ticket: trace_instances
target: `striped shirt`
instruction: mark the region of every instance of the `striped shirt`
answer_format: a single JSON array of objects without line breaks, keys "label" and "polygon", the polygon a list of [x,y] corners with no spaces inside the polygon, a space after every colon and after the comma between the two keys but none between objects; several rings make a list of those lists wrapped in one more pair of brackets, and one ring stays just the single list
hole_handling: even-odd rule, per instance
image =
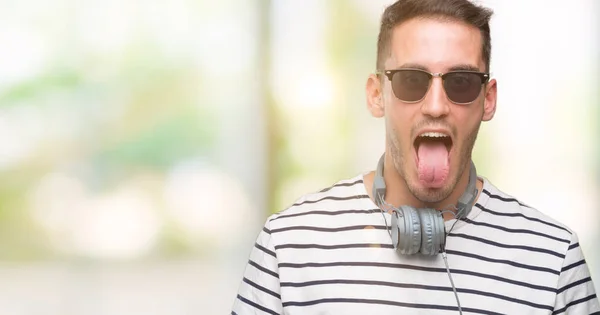
[{"label": "striped shirt", "polygon": [[[269,217],[260,233],[252,250],[233,307],[233,314],[458,314],[457,302],[441,255],[430,257],[419,255],[402,256],[394,250],[381,212],[366,193],[362,174],[351,179],[342,181],[317,193],[305,195],[287,209]],[[467,217],[456,222],[452,220],[445,222],[447,231],[456,223],[447,238],[446,250],[450,270],[464,314],[600,314],[600,305],[576,233],[558,222],[497,189],[483,177],[483,190]],[[386,214],[388,225],[391,215]]]}]

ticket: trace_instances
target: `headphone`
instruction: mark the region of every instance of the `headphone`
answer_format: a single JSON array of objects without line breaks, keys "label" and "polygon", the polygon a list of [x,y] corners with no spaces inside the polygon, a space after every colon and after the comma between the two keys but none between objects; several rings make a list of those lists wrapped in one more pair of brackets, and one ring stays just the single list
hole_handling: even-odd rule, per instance
[{"label": "headphone", "polygon": [[[379,206],[383,215],[383,209],[385,205],[392,210],[391,230],[390,234],[394,248],[402,254],[413,255],[411,254],[420,253],[424,255],[433,256],[444,250],[446,238],[446,232],[442,212],[435,209],[427,208],[416,208],[406,205],[402,205],[398,208],[385,203],[386,185],[383,176],[384,159],[385,154],[380,157],[373,183],[373,194],[375,199],[375,203]],[[467,216],[478,193],[476,186],[477,175],[474,164],[471,160],[471,165],[468,185],[466,190],[459,199],[456,208],[457,211],[455,217],[457,220]]]}]

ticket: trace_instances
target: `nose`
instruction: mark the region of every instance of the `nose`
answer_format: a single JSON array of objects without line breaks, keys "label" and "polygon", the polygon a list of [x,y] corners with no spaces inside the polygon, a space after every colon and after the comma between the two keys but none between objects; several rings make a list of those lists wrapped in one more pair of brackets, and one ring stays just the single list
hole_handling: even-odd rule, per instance
[{"label": "nose", "polygon": [[450,110],[449,102],[445,94],[441,77],[435,75],[432,80],[431,85],[425,97],[422,102],[421,106],[421,110],[424,115],[430,116],[434,118],[442,117],[448,114]]}]

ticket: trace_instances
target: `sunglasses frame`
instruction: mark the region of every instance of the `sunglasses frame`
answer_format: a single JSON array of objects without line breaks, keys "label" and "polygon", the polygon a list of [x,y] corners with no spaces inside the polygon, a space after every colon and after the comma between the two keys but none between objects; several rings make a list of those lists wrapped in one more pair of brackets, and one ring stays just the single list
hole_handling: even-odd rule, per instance
[{"label": "sunglasses frame", "polygon": [[[405,101],[397,97],[394,91],[394,96],[404,103],[417,103],[423,100],[427,95],[431,86],[431,83],[435,77],[440,77],[443,81],[445,77],[449,74],[458,73],[469,73],[478,75],[481,79],[483,86],[490,80],[490,73],[486,73],[482,72],[467,70],[459,70],[451,71],[444,73],[432,73],[422,69],[408,68],[402,68],[400,69],[389,70],[385,70],[382,72],[375,72],[378,74],[384,74],[388,78],[391,83],[393,83],[393,77],[396,73],[409,70],[412,71],[417,71],[428,74],[430,77],[426,92],[425,93],[422,98],[416,101]],[[466,103],[462,103],[456,102],[450,99],[444,85],[444,93],[446,94],[446,98],[451,102],[458,105],[467,105],[473,103],[475,100]]]}]

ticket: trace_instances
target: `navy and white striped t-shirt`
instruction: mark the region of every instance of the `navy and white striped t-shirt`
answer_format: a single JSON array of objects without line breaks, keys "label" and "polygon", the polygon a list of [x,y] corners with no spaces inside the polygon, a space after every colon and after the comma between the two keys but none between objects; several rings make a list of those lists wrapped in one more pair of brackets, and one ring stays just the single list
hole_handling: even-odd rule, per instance
[{"label": "navy and white striped t-shirt", "polygon": [[[434,257],[400,255],[393,248],[380,210],[368,196],[363,181],[363,175],[342,181],[322,191],[304,196],[287,209],[268,218],[253,247],[231,314],[458,314],[457,302],[441,255]],[[600,305],[576,234],[567,227],[536,210],[503,193],[484,178],[483,190],[467,217],[457,222],[447,238],[446,252],[451,273],[464,314],[600,314]],[[447,231],[456,220],[445,221]],[[386,213],[388,224],[391,216]]]}]

